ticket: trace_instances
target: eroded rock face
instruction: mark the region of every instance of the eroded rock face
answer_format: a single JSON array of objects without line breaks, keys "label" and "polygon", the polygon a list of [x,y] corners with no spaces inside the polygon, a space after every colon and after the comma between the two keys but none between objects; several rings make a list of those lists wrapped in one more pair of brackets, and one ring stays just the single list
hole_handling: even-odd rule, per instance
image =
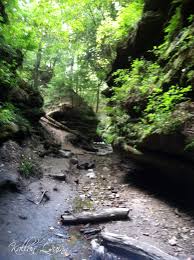
[{"label": "eroded rock face", "polygon": [[21,51],[15,49],[10,46],[7,46],[3,39],[1,39],[0,44],[0,51],[1,63],[0,65],[3,71],[5,69],[5,73],[7,73],[6,68],[9,71],[11,79],[16,82],[13,86],[11,81],[5,80],[3,75],[0,78],[0,113],[4,108],[9,106],[9,107],[15,115],[15,120],[7,120],[7,122],[0,121],[0,142],[16,136],[21,134],[23,135],[29,132],[30,125],[39,122],[40,117],[44,115],[43,106],[43,99],[40,94],[38,90],[33,89],[29,84],[20,78],[17,74],[17,68],[22,65],[23,60],[23,56]]},{"label": "eroded rock face", "polygon": [[75,92],[74,94],[74,100],[79,100],[79,102],[69,103],[70,102],[66,103],[60,105],[59,109],[49,112],[48,115],[57,121],[63,124],[69,128],[77,131],[83,136],[89,140],[94,140],[97,136],[96,130],[98,124],[98,120],[95,113],[94,112],[91,107],[89,107]]},{"label": "eroded rock face", "polygon": [[[117,56],[112,66],[112,70],[107,78],[109,88],[103,92],[108,97],[114,95],[112,87],[116,85],[114,81],[117,76],[112,74],[119,69],[130,69],[132,62],[136,59],[141,58],[146,61],[159,64],[162,77],[154,83],[161,88],[162,94],[168,91],[173,86],[178,86],[181,90],[191,85],[191,91],[184,96],[190,101],[181,101],[172,111],[172,118],[180,119],[179,123],[167,122],[172,125],[172,129],[166,132],[156,128],[148,133],[143,132],[139,137],[130,135],[130,124],[138,127],[138,123],[144,118],[145,110],[149,101],[149,93],[140,94],[140,91],[132,95],[130,91],[128,97],[121,103],[120,107],[129,118],[127,122],[129,129],[123,135],[122,128],[118,136],[130,146],[129,150],[133,158],[150,164],[159,165],[161,156],[166,163],[171,159],[178,159],[188,161],[193,164],[194,144],[194,73],[194,47],[192,38],[194,34],[194,24],[189,17],[193,14],[194,3],[190,0],[184,0],[176,3],[169,0],[161,0],[157,1],[151,0],[146,0],[142,17],[136,27],[129,35],[128,40],[123,47],[118,47],[117,52]],[[178,9],[180,12],[177,24],[174,29],[170,28],[171,32],[168,36],[168,43],[164,31],[172,18],[177,14]],[[167,47],[163,48],[157,55],[152,51],[155,46],[159,46],[165,43]],[[113,124],[115,123],[114,116],[112,116]],[[164,169],[168,165],[164,162]],[[158,155],[157,159],[153,156]],[[122,83],[117,83],[117,86]],[[146,124],[142,126],[146,127]]]},{"label": "eroded rock face", "polygon": [[112,75],[116,70],[121,69],[125,69],[130,67],[131,60],[142,56],[146,56],[150,59],[151,54],[147,51],[152,49],[152,48],[160,43],[164,36],[164,32],[163,30],[166,23],[169,17],[169,13],[171,1],[169,0],[161,1],[163,0],[156,1],[150,0],[146,0],[143,15],[141,19],[138,24],[137,28],[132,32],[130,32],[129,37],[127,43],[123,46],[117,48],[117,55],[115,60],[112,65],[112,69],[110,73],[107,78],[107,82],[110,88],[104,91],[104,95],[111,96],[111,88],[114,83],[114,78]]}]

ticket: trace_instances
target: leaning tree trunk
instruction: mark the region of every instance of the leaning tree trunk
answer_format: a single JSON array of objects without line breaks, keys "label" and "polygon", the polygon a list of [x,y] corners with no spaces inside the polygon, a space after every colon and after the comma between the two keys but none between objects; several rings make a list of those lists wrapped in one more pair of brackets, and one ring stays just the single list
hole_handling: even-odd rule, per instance
[{"label": "leaning tree trunk", "polygon": [[40,41],[38,51],[36,57],[36,61],[34,67],[33,76],[34,84],[34,88],[37,88],[38,87],[39,75],[39,70],[41,62],[42,54],[42,41]]}]

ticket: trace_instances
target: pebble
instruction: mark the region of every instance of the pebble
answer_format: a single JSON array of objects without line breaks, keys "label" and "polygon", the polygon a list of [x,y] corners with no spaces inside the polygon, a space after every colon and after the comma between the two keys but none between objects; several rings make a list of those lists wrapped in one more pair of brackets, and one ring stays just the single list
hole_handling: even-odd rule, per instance
[{"label": "pebble", "polygon": [[80,199],[83,200],[85,200],[86,196],[87,195],[82,194],[81,196],[80,194]]},{"label": "pebble", "polygon": [[48,229],[53,230],[54,230],[54,227],[51,227]]},{"label": "pebble", "polygon": [[184,233],[186,233],[190,231],[190,229],[186,227],[183,227],[181,231]]},{"label": "pebble", "polygon": [[96,175],[95,172],[89,172],[85,175],[89,178],[92,179],[96,179]]},{"label": "pebble", "polygon": [[149,233],[143,233],[144,236],[149,236]]},{"label": "pebble", "polygon": [[107,172],[111,170],[107,167],[103,167],[102,171],[103,170],[105,172]]},{"label": "pebble", "polygon": [[172,237],[168,242],[171,246],[176,246],[177,244],[177,238],[176,237]]}]

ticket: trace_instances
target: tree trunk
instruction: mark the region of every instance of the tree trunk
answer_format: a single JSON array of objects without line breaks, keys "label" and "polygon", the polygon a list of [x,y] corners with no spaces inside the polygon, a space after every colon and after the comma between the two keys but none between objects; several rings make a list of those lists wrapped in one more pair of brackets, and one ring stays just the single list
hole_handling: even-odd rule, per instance
[{"label": "tree trunk", "polygon": [[100,83],[97,88],[96,101],[96,112],[97,114],[99,110],[100,96],[100,88],[102,83]]},{"label": "tree trunk", "polygon": [[34,88],[37,88],[38,86],[39,74],[39,70],[41,62],[42,54],[42,41],[40,41],[38,51],[36,57],[36,61],[34,67],[33,77],[34,81]]}]

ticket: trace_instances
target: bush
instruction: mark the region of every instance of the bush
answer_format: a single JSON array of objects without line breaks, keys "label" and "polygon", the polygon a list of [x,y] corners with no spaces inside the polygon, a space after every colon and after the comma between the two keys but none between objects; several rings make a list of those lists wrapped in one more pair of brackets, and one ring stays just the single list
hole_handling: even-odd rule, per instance
[{"label": "bush", "polygon": [[[186,87],[170,86],[166,91],[162,87],[163,71],[157,63],[153,63],[141,59],[139,60],[135,60],[132,65],[131,71],[125,70],[120,70],[115,73],[117,77],[116,81],[117,87],[114,87],[114,96],[108,101],[111,105],[107,111],[111,118],[108,122],[108,124],[105,128],[107,132],[103,135],[110,141],[117,142],[126,141],[135,144],[139,142],[147,136],[154,133],[169,133],[177,130],[187,117],[188,115],[174,114],[177,104],[188,100],[188,94],[191,90],[191,86]],[[134,111],[139,112],[134,114]]]},{"label": "bush", "polygon": [[6,103],[8,104],[4,104],[1,108],[0,106],[0,125],[10,124],[8,123],[15,121],[16,116],[15,111],[15,109],[13,105]]},{"label": "bush", "polygon": [[20,174],[26,178],[28,178],[33,175],[34,175],[34,168],[33,163],[30,158],[23,158],[21,162],[20,163],[19,170]]}]

